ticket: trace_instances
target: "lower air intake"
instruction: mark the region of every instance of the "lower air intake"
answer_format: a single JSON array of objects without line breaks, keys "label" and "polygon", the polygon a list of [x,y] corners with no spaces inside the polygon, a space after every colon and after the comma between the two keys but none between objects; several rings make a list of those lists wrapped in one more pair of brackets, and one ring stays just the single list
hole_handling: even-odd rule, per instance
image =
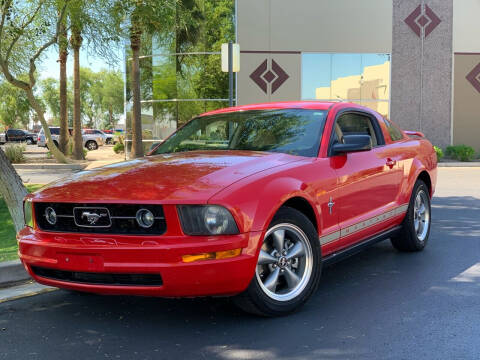
[{"label": "lower air intake", "polygon": [[56,280],[75,283],[99,285],[126,286],[159,286],[163,285],[162,277],[158,274],[137,274],[115,273],[104,273],[82,272],[68,271],[32,266],[31,268],[34,274],[40,277]]}]

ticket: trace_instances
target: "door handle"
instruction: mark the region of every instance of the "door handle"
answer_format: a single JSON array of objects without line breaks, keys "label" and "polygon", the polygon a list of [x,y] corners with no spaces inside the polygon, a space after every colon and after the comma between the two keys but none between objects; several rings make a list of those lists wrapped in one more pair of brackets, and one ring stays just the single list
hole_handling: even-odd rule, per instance
[{"label": "door handle", "polygon": [[390,158],[387,158],[386,164],[391,170],[396,163],[396,161]]}]

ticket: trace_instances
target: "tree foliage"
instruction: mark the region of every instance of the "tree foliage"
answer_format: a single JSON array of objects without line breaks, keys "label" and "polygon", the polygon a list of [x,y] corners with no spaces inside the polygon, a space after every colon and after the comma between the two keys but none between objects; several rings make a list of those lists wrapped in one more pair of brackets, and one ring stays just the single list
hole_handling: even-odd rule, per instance
[{"label": "tree foliage", "polygon": [[[5,0],[0,3],[0,68],[6,80],[15,87],[24,90],[31,106],[35,111],[43,127],[51,153],[59,162],[68,162],[67,158],[62,154],[54,144],[44,115],[44,110],[34,91],[37,80],[36,66],[45,50],[57,42],[60,24],[64,19],[68,1],[36,0],[23,1]],[[29,74],[26,80],[22,78],[25,73]]]},{"label": "tree foliage", "polygon": [[[80,84],[81,111],[82,115],[82,124],[90,128],[115,127],[123,111],[124,97],[124,83],[122,75],[119,71],[109,70],[103,69],[97,72],[92,71],[91,69],[82,67],[80,70],[80,76],[82,80]],[[59,117],[59,80],[52,78],[48,78],[41,81],[41,96],[53,119],[53,124],[57,124]],[[70,127],[72,123],[71,117],[73,106],[73,92],[72,90],[73,80],[70,76],[68,83],[67,100],[68,106],[68,112],[70,115]],[[103,124],[112,126],[102,126]]]},{"label": "tree foliage", "polygon": [[16,87],[5,81],[1,81],[0,84],[0,123],[5,127],[16,128],[14,127],[26,128],[29,122],[30,108],[30,104],[25,92],[17,87]]}]

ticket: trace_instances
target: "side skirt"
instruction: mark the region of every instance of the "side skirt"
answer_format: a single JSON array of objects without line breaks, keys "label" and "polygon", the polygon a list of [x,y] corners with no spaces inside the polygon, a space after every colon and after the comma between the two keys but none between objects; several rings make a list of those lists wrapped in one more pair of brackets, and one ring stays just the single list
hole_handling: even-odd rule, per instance
[{"label": "side skirt", "polygon": [[328,266],[345,259],[377,243],[387,239],[396,234],[401,228],[401,226],[397,226],[388,230],[366,239],[347,248],[331,254],[327,256],[323,257],[322,261],[324,266]]}]

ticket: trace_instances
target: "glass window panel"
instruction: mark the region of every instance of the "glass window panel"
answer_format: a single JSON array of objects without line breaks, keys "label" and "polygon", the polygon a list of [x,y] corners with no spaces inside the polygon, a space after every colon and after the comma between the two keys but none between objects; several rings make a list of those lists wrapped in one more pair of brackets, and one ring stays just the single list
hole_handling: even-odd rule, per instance
[{"label": "glass window panel", "polygon": [[390,54],[354,54],[340,53],[336,54],[316,53],[303,53],[302,58],[302,99],[337,100],[345,100],[368,107],[388,117],[389,113],[390,85]]},{"label": "glass window panel", "polygon": [[[153,35],[143,34],[140,54],[146,56],[140,59],[142,114],[142,124],[144,136],[144,144],[149,143],[165,139],[175,130],[193,117],[204,112],[227,106],[229,102],[221,101],[205,101],[205,99],[228,99],[228,74],[220,71],[220,54],[207,54],[197,55],[185,54],[192,52],[215,52],[220,51],[221,44],[230,40],[235,41],[235,0],[203,0],[193,1],[183,7],[176,7],[166,22],[172,26],[161,26]],[[126,132],[127,140],[131,139],[131,61],[126,60]],[[126,59],[131,57],[130,45],[126,44]],[[131,141],[126,143],[126,151],[130,153]]]},{"label": "glass window panel", "polygon": [[326,100],[331,99],[330,82],[331,84],[331,54],[315,54],[307,53],[302,55],[302,99],[306,100],[309,99],[319,99]]},{"label": "glass window panel", "polygon": [[360,103],[361,105],[369,108],[377,112],[384,117],[387,118],[389,117],[389,101],[377,100],[378,101],[368,100],[362,100]]},{"label": "glass window panel", "polygon": [[357,100],[361,99],[360,91],[361,81],[361,54],[332,54],[332,76],[331,87],[332,99],[349,100]]},{"label": "glass window panel", "polygon": [[387,54],[362,54],[362,71],[361,94],[361,100],[376,100],[380,99],[385,100],[389,100],[390,74],[390,56]]}]

